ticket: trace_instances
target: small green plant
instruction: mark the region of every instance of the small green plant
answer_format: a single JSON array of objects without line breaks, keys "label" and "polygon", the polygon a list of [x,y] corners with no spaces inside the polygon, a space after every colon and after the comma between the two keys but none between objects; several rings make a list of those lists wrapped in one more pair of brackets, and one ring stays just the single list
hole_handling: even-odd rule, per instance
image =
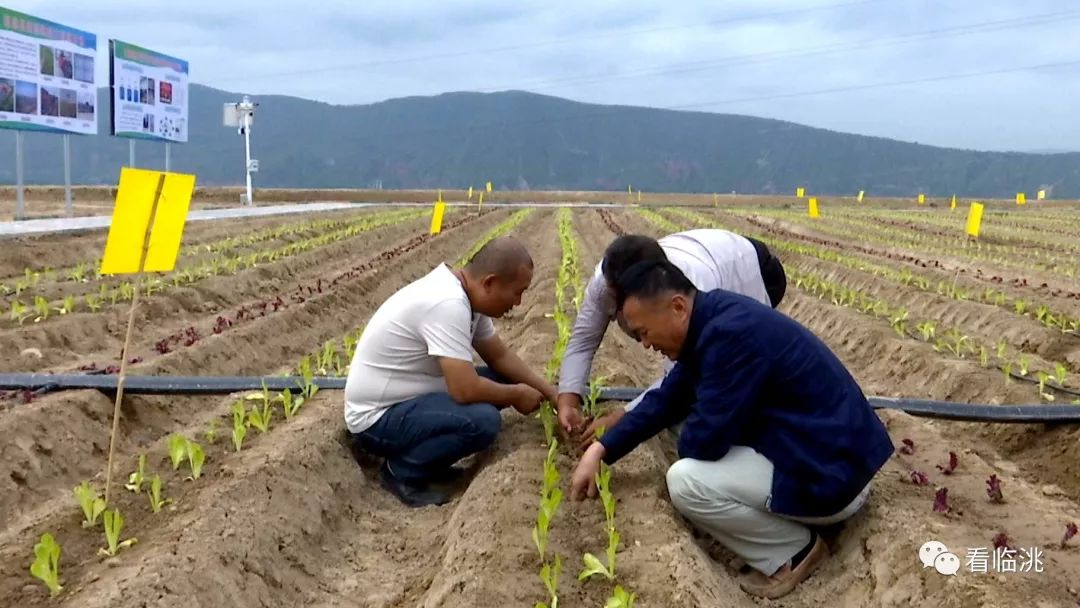
[{"label": "small green plant", "polygon": [[612,596],[606,602],[604,608],[633,608],[635,600],[635,594],[627,591],[620,585],[616,585]]},{"label": "small green plant", "polygon": [[548,453],[544,465],[544,474],[540,505],[535,526],[533,530],[533,540],[542,561],[546,559],[546,553],[549,527],[552,519],[563,498],[563,493],[558,487],[560,476],[556,463],[556,458],[558,446],[558,440],[553,438],[549,446]]},{"label": "small green plant", "polygon": [[1067,377],[1067,370],[1066,366],[1059,362],[1055,362],[1055,368],[1054,379],[1056,384],[1060,387],[1064,387]]},{"label": "small green plant", "polygon": [[134,537],[123,541],[119,541],[124,524],[123,517],[118,509],[105,512],[103,518],[104,527],[107,543],[107,548],[99,549],[98,554],[104,556],[113,557],[121,550],[133,545],[138,541]]},{"label": "small green plant", "polygon": [[1025,315],[1027,311],[1028,307],[1028,303],[1023,299],[1019,299],[1014,302],[1014,309],[1017,314],[1021,315]]},{"label": "small green plant", "polygon": [[171,499],[164,499],[162,492],[162,482],[159,474],[155,474],[150,481],[150,486],[147,492],[152,512],[156,514],[160,511],[163,506],[173,502]]},{"label": "small green plant", "polygon": [[79,486],[74,487],[73,492],[84,514],[83,528],[87,528],[95,526],[98,518],[106,508],[105,500],[91,487],[88,481],[83,481]]},{"label": "small green plant", "polygon": [[906,325],[909,315],[907,310],[901,309],[892,315],[890,320],[892,328],[899,336],[904,337],[906,336]]},{"label": "small green plant", "polygon": [[1006,363],[1002,366],[1002,370],[1004,377],[1005,383],[1006,385],[1011,384],[1012,380],[1012,375],[1011,377],[1012,369],[1012,363]]},{"label": "small green plant", "polygon": [[599,400],[601,394],[604,389],[605,378],[601,376],[593,379],[589,385],[589,392],[586,396],[583,410],[586,416],[593,416],[597,413]]},{"label": "small green plant", "polygon": [[34,320],[35,323],[45,320],[49,317],[50,310],[51,310],[47,299],[41,296],[36,296],[34,299],[34,308],[37,315]]},{"label": "small green plant", "polygon": [[261,432],[259,433],[266,433],[269,429],[272,416],[272,411],[269,400],[265,400],[260,410],[259,405],[253,405],[251,410],[248,414],[248,424]]},{"label": "small green plant", "polygon": [[201,476],[202,468],[205,461],[205,454],[203,448],[197,442],[189,441],[187,447],[187,455],[190,466],[191,473],[190,480],[197,480]]},{"label": "small green plant", "polygon": [[168,446],[169,456],[174,470],[178,470],[187,455],[187,450],[188,440],[184,436],[177,434],[171,434],[168,439]]},{"label": "small green plant", "polygon": [[214,445],[217,437],[219,422],[217,418],[213,418],[209,421],[207,430],[204,433],[204,437],[208,444]]},{"label": "small green plant", "polygon": [[30,573],[36,578],[42,581],[49,590],[51,598],[57,596],[63,589],[59,582],[59,561],[61,554],[61,548],[50,533],[45,533],[34,547],[35,560],[30,567]]},{"label": "small green plant", "polygon": [[931,321],[927,320],[917,326],[917,329],[921,336],[923,341],[929,341],[935,337],[935,324]]},{"label": "small green plant", "polygon": [[968,336],[962,335],[958,329],[952,327],[946,334],[946,348],[955,356],[963,358],[966,350],[970,348]]},{"label": "small green plant", "polygon": [[1053,401],[1055,398],[1053,394],[1047,392],[1046,389],[1047,382],[1050,378],[1050,375],[1045,372],[1038,372],[1039,388],[1039,393],[1041,398],[1047,401]]},{"label": "small green plant", "polygon": [[318,392],[318,387],[314,382],[314,373],[312,369],[312,363],[309,356],[304,356],[300,361],[299,366],[299,370],[302,380],[301,393],[307,401],[310,399]]},{"label": "small green plant", "polygon": [[92,294],[85,295],[85,302],[88,309],[92,312],[96,312],[100,310],[102,306],[101,299],[96,296]]},{"label": "small green plant", "polygon": [[294,397],[290,389],[286,389],[278,395],[278,400],[281,401],[285,418],[289,420],[295,415],[303,401],[301,397]]},{"label": "small green plant", "polygon": [[1029,358],[1026,354],[1021,354],[1019,358],[1019,374],[1026,377],[1028,373],[1029,369]]},{"label": "small green plant", "polygon": [[83,262],[74,267],[68,272],[67,277],[70,281],[77,282],[85,282],[88,268],[87,264]]},{"label": "small green plant", "polygon": [[246,410],[242,401],[237,401],[232,408],[233,419],[232,440],[236,451],[239,452],[247,432],[247,427],[245,422],[246,418]]},{"label": "small green plant", "polygon": [[546,444],[551,445],[555,440],[556,414],[552,405],[545,401],[541,406],[536,416],[541,420],[545,435]]},{"label": "small green plant", "polygon": [[984,368],[989,367],[989,354],[987,349],[984,345],[980,345],[979,355],[980,361],[980,365]]},{"label": "small green plant", "polygon": [[599,495],[605,512],[606,526],[608,537],[607,555],[608,560],[606,565],[600,562],[598,558],[590,553],[586,553],[583,557],[585,568],[578,576],[580,582],[600,573],[610,580],[614,580],[616,571],[615,565],[616,551],[620,541],[620,537],[615,527],[615,500],[610,488],[611,476],[611,470],[606,464],[601,464],[601,470],[598,474],[596,480]]},{"label": "small green plant", "polygon": [[996,347],[996,355],[998,360],[1004,360],[1008,344],[1006,340],[1003,338],[997,342]]},{"label": "small green plant", "polygon": [[137,493],[141,493],[143,484],[145,481],[146,454],[140,454],[138,458],[138,463],[136,471],[132,472],[129,476],[128,482],[124,487],[128,490]]},{"label": "small green plant", "polygon": [[536,608],[558,608],[558,598],[557,589],[562,567],[561,556],[556,555],[553,564],[549,563],[545,563],[542,567],[539,576],[545,587],[550,598],[550,603],[546,604],[541,602],[537,604]]},{"label": "small green plant", "polygon": [[25,320],[31,316],[27,306],[19,300],[13,300],[10,305],[10,316],[11,320],[16,321],[21,325],[23,324]]}]

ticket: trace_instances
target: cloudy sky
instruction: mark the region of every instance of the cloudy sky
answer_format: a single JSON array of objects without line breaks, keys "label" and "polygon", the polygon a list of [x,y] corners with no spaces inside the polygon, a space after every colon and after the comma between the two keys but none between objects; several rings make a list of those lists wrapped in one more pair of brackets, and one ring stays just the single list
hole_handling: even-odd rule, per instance
[{"label": "cloudy sky", "polygon": [[74,1],[6,0],[3,5],[98,34],[102,58],[112,37],[189,60],[193,81],[236,92],[291,95],[339,104],[368,103],[396,97],[465,90],[486,91],[521,89],[584,101],[743,114],[784,119],[819,127],[952,147],[1001,150],[1080,150],[1080,4],[1073,0],[708,0],[602,0],[584,1],[428,0],[278,0],[277,9],[265,0],[110,0]]}]

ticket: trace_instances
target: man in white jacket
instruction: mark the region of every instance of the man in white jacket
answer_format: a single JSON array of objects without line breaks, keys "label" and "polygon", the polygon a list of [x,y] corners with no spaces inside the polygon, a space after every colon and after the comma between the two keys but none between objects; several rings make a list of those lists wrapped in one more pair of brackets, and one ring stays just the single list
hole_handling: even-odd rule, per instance
[{"label": "man in white jacket", "polygon": [[[623,409],[617,408],[587,425],[581,410],[582,396],[586,391],[593,360],[611,321],[616,319],[626,332],[621,319],[617,317],[614,294],[611,286],[623,271],[639,261],[666,259],[681,270],[699,291],[721,289],[745,295],[775,308],[782,300],[786,287],[786,276],[779,260],[759,241],[720,229],[697,229],[672,234],[658,240],[642,235],[623,235],[609,245],[586,289],[560,369],[557,406],[560,427],[568,434],[579,434],[586,443],[590,442],[598,428],[611,428],[625,412],[634,409],[648,391],[660,386],[663,375]],[[665,361],[665,375],[671,366],[670,362]]]}]

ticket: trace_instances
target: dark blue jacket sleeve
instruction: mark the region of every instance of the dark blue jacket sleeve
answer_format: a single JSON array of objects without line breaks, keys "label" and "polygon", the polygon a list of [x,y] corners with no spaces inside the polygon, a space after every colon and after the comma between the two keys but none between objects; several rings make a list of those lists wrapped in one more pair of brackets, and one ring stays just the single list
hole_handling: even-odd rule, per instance
[{"label": "dark blue jacket sleeve", "polygon": [[639,444],[649,439],[665,428],[682,420],[686,417],[693,399],[693,387],[686,369],[682,364],[676,363],[659,387],[648,392],[634,409],[625,414],[612,428],[607,430],[599,441],[605,448],[604,462],[612,464],[634,449]]},{"label": "dark blue jacket sleeve", "polygon": [[729,331],[713,327],[706,330],[703,341],[704,349],[701,360],[701,376],[696,391],[697,401],[693,405],[684,425],[678,444],[680,457],[712,461],[722,458],[743,433],[748,421],[752,416],[767,379],[769,363],[761,346],[749,331]]}]

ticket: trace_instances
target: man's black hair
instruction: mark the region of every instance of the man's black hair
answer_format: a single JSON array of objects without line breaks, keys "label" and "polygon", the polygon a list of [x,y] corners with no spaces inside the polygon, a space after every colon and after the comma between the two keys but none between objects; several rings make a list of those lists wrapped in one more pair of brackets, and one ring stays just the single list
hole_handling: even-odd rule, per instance
[{"label": "man's black hair", "polygon": [[695,287],[680,269],[666,260],[650,260],[636,263],[618,276],[615,282],[615,290],[617,306],[621,310],[626,299],[632,296],[645,299],[651,298],[667,292],[674,292],[688,296],[693,296],[697,291]]},{"label": "man's black hair", "polygon": [[630,234],[617,237],[605,250],[601,267],[604,278],[611,284],[615,283],[617,278],[630,267],[639,262],[646,261],[659,261],[668,259],[656,239],[644,235]]}]

